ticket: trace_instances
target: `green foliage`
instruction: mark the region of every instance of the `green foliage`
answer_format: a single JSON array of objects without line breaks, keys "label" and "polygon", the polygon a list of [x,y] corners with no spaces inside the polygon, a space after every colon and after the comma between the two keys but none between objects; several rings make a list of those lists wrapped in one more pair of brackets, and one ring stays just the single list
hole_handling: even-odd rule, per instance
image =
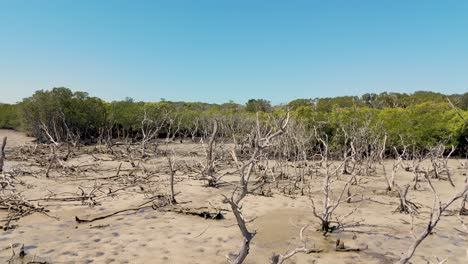
[{"label": "green foliage", "polygon": [[[260,121],[272,124],[278,121],[290,108],[292,120],[308,133],[320,126],[321,132],[337,140],[336,144],[342,144],[343,131],[358,131],[363,135],[380,135],[387,134],[390,145],[408,144],[412,144],[419,149],[425,149],[437,143],[462,146],[468,145],[465,139],[468,135],[467,126],[446,101],[447,96],[442,94],[422,91],[411,94],[388,93],[374,94],[365,94],[360,97],[349,96],[315,99],[297,99],[284,106],[272,107],[269,101],[261,99],[250,99],[244,107],[233,102],[218,105],[196,102],[178,102],[164,101],[152,103],[136,102],[129,97],[124,100],[107,103],[84,92],[73,92],[66,88],[55,88],[50,91],[38,91],[18,104],[14,105],[0,104],[0,128],[22,129],[43,141],[49,141],[51,136],[57,141],[69,140],[70,135],[83,140],[95,140],[106,131],[116,138],[125,138],[138,139],[142,137],[142,128],[147,129],[149,125],[162,127],[159,136],[171,133],[181,137],[206,135],[211,128],[213,119],[220,121],[219,134],[230,137],[230,133],[247,133],[255,121],[255,113],[259,112]],[[462,114],[468,117],[468,93],[461,95],[452,95],[448,96],[460,110]]]},{"label": "green foliage", "polygon": [[262,99],[250,99],[246,104],[246,108],[245,108],[247,112],[255,113],[256,112],[270,112],[272,108],[270,102],[266,100]]},{"label": "green foliage", "polygon": [[134,102],[132,98],[127,98],[122,101],[115,101],[110,104],[108,108],[109,110],[108,118],[110,123],[115,126],[120,127],[124,132],[131,133],[140,129],[141,123],[143,117],[144,109],[144,103],[138,102],[139,103]]},{"label": "green foliage", "polygon": [[17,110],[17,105],[4,104],[0,104],[0,128],[13,129],[18,129],[20,128],[20,124],[18,115]]},{"label": "green foliage", "polygon": [[57,141],[65,140],[71,136],[78,138],[87,138],[96,135],[99,128],[103,127],[106,122],[106,116],[107,114],[105,102],[98,98],[90,97],[87,93],[81,92],[73,92],[66,88],[55,88],[50,91],[38,91],[32,96],[23,100],[19,105],[22,117],[25,125],[25,129],[41,141],[47,141],[51,137]]},{"label": "green foliage", "polygon": [[464,110],[468,110],[468,92],[465,93],[461,96],[460,97],[459,107]]},{"label": "green foliage", "polygon": [[299,109],[297,108],[311,106],[315,103],[314,102],[312,99],[297,99],[288,103],[288,105],[289,109],[294,110]]},{"label": "green foliage", "polygon": [[408,143],[412,143],[421,148],[432,146],[438,142],[444,143],[448,145],[452,144],[457,145],[461,134],[463,131],[464,123],[462,119],[458,117],[456,111],[451,108],[448,103],[440,103],[426,102],[420,104],[411,106],[407,108],[385,108],[380,111],[379,119],[383,122],[385,130],[388,134],[390,139],[395,143],[400,142],[400,135]]},{"label": "green foliage", "polygon": [[351,107],[355,105],[361,105],[362,103],[358,97],[352,96],[339,96],[341,97],[327,98],[323,98],[317,99],[316,108],[319,111],[327,112],[331,112],[332,111],[334,107]]}]

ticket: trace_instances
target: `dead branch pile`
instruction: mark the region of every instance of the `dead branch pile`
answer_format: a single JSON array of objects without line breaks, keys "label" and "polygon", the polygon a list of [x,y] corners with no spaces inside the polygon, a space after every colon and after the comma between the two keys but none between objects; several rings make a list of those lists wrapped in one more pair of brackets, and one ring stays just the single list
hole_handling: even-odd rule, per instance
[{"label": "dead branch pile", "polygon": [[48,212],[48,210],[38,205],[35,205],[28,201],[21,195],[13,192],[9,192],[6,194],[4,193],[0,194],[0,209],[8,212],[6,219],[1,219],[0,221],[5,223],[2,229],[6,230],[10,228],[10,224],[13,220],[17,220],[23,217],[37,212],[40,213],[44,213]]}]

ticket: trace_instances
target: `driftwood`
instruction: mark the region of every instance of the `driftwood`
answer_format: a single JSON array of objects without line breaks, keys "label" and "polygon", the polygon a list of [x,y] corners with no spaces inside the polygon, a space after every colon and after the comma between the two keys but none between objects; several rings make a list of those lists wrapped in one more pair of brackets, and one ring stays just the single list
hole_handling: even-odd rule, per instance
[{"label": "driftwood", "polygon": [[304,253],[308,254],[313,253],[319,253],[323,251],[322,249],[312,248],[307,247],[307,242],[303,234],[308,225],[307,225],[300,229],[300,238],[303,244],[303,247],[299,247],[287,253],[283,254],[277,254],[273,253],[272,257],[270,259],[270,264],[281,264],[288,259],[292,257],[298,253]]},{"label": "driftwood", "polygon": [[134,211],[138,211],[143,209],[152,208],[153,208],[152,204],[151,206],[145,206],[134,208],[130,208],[121,210],[108,214],[101,216],[96,217],[87,219],[81,218],[80,218],[77,216],[75,216],[75,218],[76,222],[81,223],[88,223],[93,222],[99,220],[105,219],[109,217],[114,216],[121,213]]},{"label": "driftwood", "polygon": [[20,219],[20,218],[37,212],[42,213],[48,216],[48,210],[43,207],[34,205],[30,201],[26,200],[18,194],[12,192],[11,194],[5,195],[0,196],[0,210],[5,210],[9,213],[5,220],[1,220],[5,222],[5,224],[2,229],[6,230],[10,228],[10,224],[12,221]]},{"label": "driftwood", "polygon": [[29,200],[30,201],[58,201],[67,202],[80,201],[84,201],[89,200],[95,198],[94,196],[69,196],[65,197],[51,197],[41,198]]},{"label": "driftwood", "polygon": [[346,247],[343,240],[339,239],[337,239],[336,244],[335,251],[338,252],[358,252],[367,249],[367,246],[363,248],[354,248]]},{"label": "driftwood", "polygon": [[178,206],[173,206],[171,207],[161,208],[160,211],[168,212],[172,212],[180,214],[188,215],[192,215],[201,217],[205,219],[221,220],[225,218],[221,211],[224,211],[221,209],[212,208],[204,207],[194,208],[190,208]]},{"label": "driftwood", "polygon": [[195,215],[207,219],[220,220],[225,218],[221,212],[221,209],[211,209],[207,207],[193,208],[188,208],[177,206],[168,207],[164,207],[164,205],[160,207],[156,206],[154,205],[143,205],[138,207],[125,209],[117,211],[104,215],[86,219],[75,216],[76,222],[81,223],[88,223],[104,219],[123,213],[127,212],[138,211],[143,209],[147,209],[151,208],[156,210],[156,209],[162,212],[173,212],[186,215]]}]

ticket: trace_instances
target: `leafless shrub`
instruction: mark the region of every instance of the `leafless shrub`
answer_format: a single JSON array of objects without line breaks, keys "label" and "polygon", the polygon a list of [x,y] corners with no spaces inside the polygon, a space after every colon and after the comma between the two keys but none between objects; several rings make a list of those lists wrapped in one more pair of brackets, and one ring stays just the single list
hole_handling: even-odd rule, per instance
[{"label": "leafless shrub", "polygon": [[181,121],[179,116],[177,115],[171,115],[173,116],[168,116],[166,123],[166,143],[170,142],[171,141],[175,141],[175,138],[178,134],[180,130],[181,125]]},{"label": "leafless shrub", "polygon": [[204,164],[202,164],[203,169],[202,169],[201,173],[204,179],[208,181],[208,186],[213,187],[218,187],[221,179],[224,175],[216,175],[215,169],[218,161],[218,158],[216,154],[216,139],[218,135],[218,121],[213,119],[213,128],[211,134],[205,147],[205,151],[206,159]]},{"label": "leafless shrub", "polygon": [[146,147],[147,143],[154,139],[158,137],[160,131],[163,127],[168,117],[169,112],[168,114],[167,112],[163,115],[158,115],[153,118],[149,116],[145,108],[143,118],[141,122],[141,131],[142,135],[141,144],[141,154],[143,158],[146,157]]},{"label": "leafless shrub", "polygon": [[356,208],[346,215],[336,219],[336,221],[333,220],[333,215],[338,206],[346,200],[350,199],[350,197],[343,199],[344,195],[351,184],[355,179],[353,175],[349,176],[344,185],[338,190],[338,194],[334,195],[332,188],[332,183],[336,181],[341,168],[344,165],[345,161],[341,161],[338,166],[334,166],[333,162],[329,161],[329,146],[327,138],[323,139],[320,135],[318,139],[322,142],[323,149],[320,151],[324,162],[325,175],[322,186],[322,206],[321,211],[318,211],[312,198],[310,198],[314,216],[320,220],[321,224],[321,231],[325,234],[336,230],[343,226],[344,219],[352,214],[358,208]]},{"label": "leafless shrub", "polygon": [[448,161],[450,157],[455,150],[455,148],[452,144],[451,151],[446,155],[448,156],[444,156],[445,148],[444,144],[440,144],[430,149],[428,155],[432,165],[432,170],[429,172],[431,173],[433,178],[440,179],[442,179],[442,175],[446,175],[448,180],[453,187],[455,187],[455,186],[451,177],[451,174],[448,167]]}]

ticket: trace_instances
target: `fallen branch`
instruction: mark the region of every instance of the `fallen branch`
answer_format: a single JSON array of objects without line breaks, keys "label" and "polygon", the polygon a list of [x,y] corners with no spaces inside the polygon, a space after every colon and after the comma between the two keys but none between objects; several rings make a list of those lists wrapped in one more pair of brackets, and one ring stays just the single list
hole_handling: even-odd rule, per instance
[{"label": "fallen branch", "polygon": [[75,218],[76,222],[81,223],[88,223],[93,222],[99,220],[105,219],[116,215],[122,213],[132,211],[138,211],[144,209],[152,208],[154,209],[153,205],[149,206],[146,206],[134,208],[130,208],[121,210],[105,215],[93,218],[87,219],[82,219],[77,216],[75,216]]},{"label": "fallen branch", "polygon": [[212,209],[207,207],[193,208],[189,208],[177,206],[172,206],[174,207],[161,208],[161,211],[168,212],[172,212],[180,214],[189,215],[193,215],[201,217],[205,219],[209,219],[218,220],[224,219],[224,215],[221,213],[222,209]]},{"label": "fallen branch", "polygon": [[10,228],[10,224],[12,221],[20,219],[20,218],[37,212],[42,213],[48,216],[47,211],[44,207],[37,206],[33,204],[29,201],[24,199],[21,195],[12,192],[11,194],[5,195],[0,196],[0,210],[7,210],[8,214],[5,220],[5,224],[3,227],[4,231]]},{"label": "fallen branch", "polygon": [[[96,221],[101,220],[126,212],[137,211],[145,209],[151,208],[155,210],[157,209],[162,212],[172,212],[180,214],[189,215],[193,215],[201,217],[205,219],[209,219],[218,220],[224,219],[224,215],[220,212],[224,209],[211,209],[207,207],[193,208],[179,207],[181,206],[164,207],[169,201],[157,206],[155,204],[149,205],[145,205],[154,201],[154,198],[150,201],[144,203],[138,207],[125,209],[104,215],[92,218],[86,219],[75,216],[76,222],[81,223],[88,223]],[[156,198],[160,198],[160,196],[156,196]]]},{"label": "fallen branch", "polygon": [[270,264],[281,264],[286,260],[292,257],[298,253],[304,253],[308,254],[313,253],[319,253],[323,251],[322,249],[312,248],[308,248],[307,246],[307,242],[303,235],[304,232],[308,225],[305,226],[300,229],[300,238],[303,243],[303,247],[299,247],[288,253],[283,254],[285,255],[277,254],[273,253],[273,255],[270,260]]},{"label": "fallen branch", "polygon": [[358,252],[367,249],[367,246],[363,248],[355,248],[345,247],[344,241],[340,239],[337,239],[336,244],[335,251],[340,252]]}]

